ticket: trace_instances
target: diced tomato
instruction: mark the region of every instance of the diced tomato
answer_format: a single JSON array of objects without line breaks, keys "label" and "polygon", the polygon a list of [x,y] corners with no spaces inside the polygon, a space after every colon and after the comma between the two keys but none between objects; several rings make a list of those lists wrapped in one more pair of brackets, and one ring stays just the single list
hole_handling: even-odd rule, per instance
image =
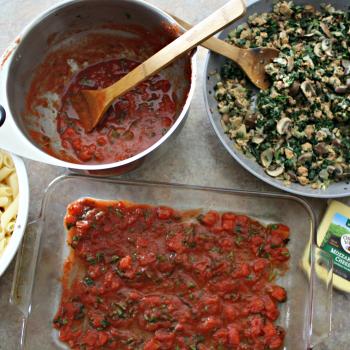
[{"label": "diced tomato", "polygon": [[173,214],[173,209],[165,207],[158,207],[157,210],[157,214],[159,219],[165,220],[170,218]]},{"label": "diced tomato", "polygon": [[107,141],[105,137],[103,136],[101,136],[97,138],[97,142],[99,146],[103,146],[107,144]]},{"label": "diced tomato", "polygon": [[222,325],[222,321],[218,318],[213,316],[210,316],[206,318],[199,324],[198,328],[201,329],[199,330],[206,333],[218,328]]},{"label": "diced tomato", "polygon": [[81,216],[84,210],[84,205],[78,202],[74,202],[76,203],[72,203],[68,208],[68,211],[71,215],[76,216]]},{"label": "diced tomato", "polygon": [[131,256],[127,255],[128,256],[123,257],[120,261],[119,265],[120,269],[125,270],[131,269],[132,265],[132,260]]},{"label": "diced tomato", "polygon": [[259,258],[260,259],[256,259],[253,263],[253,268],[255,272],[259,272],[265,269],[265,268],[269,263],[267,259]]},{"label": "diced tomato", "polygon": [[245,263],[242,263],[237,265],[234,273],[234,277],[246,277],[250,274],[250,270],[249,265]]},{"label": "diced tomato", "polygon": [[263,300],[261,298],[257,297],[253,297],[249,305],[249,308],[252,313],[259,313],[263,311],[265,306],[265,304]]},{"label": "diced tomato", "polygon": [[183,233],[176,233],[173,237],[168,240],[167,245],[171,251],[175,251],[177,253],[183,253],[187,249],[185,245],[183,244],[184,240],[184,236]]},{"label": "diced tomato", "polygon": [[275,327],[272,322],[269,321],[268,320],[263,328],[263,331],[266,337],[271,338],[277,334],[276,328]]},{"label": "diced tomato", "polygon": [[238,313],[234,306],[229,304],[225,304],[224,307],[223,312],[224,310],[224,315],[228,322],[232,322],[237,318],[238,314]]},{"label": "diced tomato", "polygon": [[173,332],[169,332],[164,330],[157,330],[155,333],[155,339],[159,341],[162,345],[168,348],[172,348],[172,346],[174,343],[175,339],[175,335]]},{"label": "diced tomato", "polygon": [[138,260],[141,266],[146,266],[151,264],[156,261],[156,257],[154,253],[149,253],[145,254],[142,254],[138,256]]},{"label": "diced tomato", "polygon": [[228,325],[228,341],[230,345],[235,346],[239,346],[240,344],[240,335],[239,330],[235,327],[237,326],[232,325]]},{"label": "diced tomato", "polygon": [[223,229],[229,231],[233,231],[234,227],[235,227],[235,223],[236,215],[235,215],[232,213],[224,213],[222,216],[222,225]]},{"label": "diced tomato", "polygon": [[269,347],[269,349],[273,350],[276,349],[280,349],[282,345],[283,341],[284,340],[277,336],[273,337],[268,341]]},{"label": "diced tomato", "polygon": [[270,297],[266,296],[264,297],[265,311],[266,315],[269,319],[273,321],[277,319],[279,315],[279,311],[276,305],[272,300]]},{"label": "diced tomato", "polygon": [[156,339],[152,339],[148,341],[147,341],[143,348],[143,350],[157,350],[161,349],[161,347],[159,343]]},{"label": "diced tomato", "polygon": [[255,338],[261,335],[263,332],[264,321],[263,320],[260,316],[256,315],[252,317],[250,321],[250,334]]},{"label": "diced tomato", "polygon": [[200,221],[205,225],[210,227],[215,225],[218,221],[219,217],[219,215],[217,212],[213,211],[209,211],[204,215],[200,217]]},{"label": "diced tomato", "polygon": [[221,345],[226,345],[228,341],[228,330],[226,328],[222,328],[218,330],[213,334],[213,339],[218,343]]},{"label": "diced tomato", "polygon": [[280,302],[282,302],[286,301],[287,295],[287,294],[284,288],[283,288],[279,286],[275,285],[271,287],[271,290],[270,295],[275,299]]},{"label": "diced tomato", "polygon": [[290,234],[290,230],[288,226],[281,224],[273,224],[275,225],[271,225],[271,234],[273,235],[277,235],[281,237],[283,239],[288,239]]}]

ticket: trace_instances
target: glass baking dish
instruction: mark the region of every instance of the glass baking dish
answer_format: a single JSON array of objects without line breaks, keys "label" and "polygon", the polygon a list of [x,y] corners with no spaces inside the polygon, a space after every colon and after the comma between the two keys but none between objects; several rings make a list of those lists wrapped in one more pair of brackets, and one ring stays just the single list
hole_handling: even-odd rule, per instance
[{"label": "glass baking dish", "polygon": [[[58,334],[52,327],[52,320],[59,304],[61,289],[60,281],[63,263],[69,252],[63,221],[67,205],[80,197],[93,197],[101,199],[126,200],[142,203],[171,206],[180,209],[202,208],[206,210],[232,211],[253,217],[264,223],[284,223],[291,228],[291,239],[288,245],[291,254],[290,269],[283,277],[278,278],[278,283],[284,286],[288,293],[288,301],[281,306],[281,314],[277,323],[287,330],[284,349],[293,350],[303,350],[310,349],[330,334],[332,275],[332,260],[319,252],[315,245],[315,220],[312,210],[306,202],[296,197],[282,194],[273,194],[169,184],[124,181],[109,179],[104,179],[74,175],[65,175],[53,181],[46,191],[42,204],[40,217],[28,226],[21,250],[18,255],[11,297],[11,301],[23,314],[20,348],[29,350],[69,349],[58,340]],[[306,273],[301,267],[303,252],[311,244],[310,257],[311,267]],[[315,272],[315,264],[321,264],[327,272],[327,278],[320,280]]]}]

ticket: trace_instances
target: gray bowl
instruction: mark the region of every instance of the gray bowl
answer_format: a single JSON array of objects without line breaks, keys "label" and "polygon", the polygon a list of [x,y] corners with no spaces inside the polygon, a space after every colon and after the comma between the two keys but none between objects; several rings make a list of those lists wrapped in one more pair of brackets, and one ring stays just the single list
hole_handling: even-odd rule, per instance
[{"label": "gray bowl", "polygon": [[[303,186],[294,182],[288,186],[284,185],[283,181],[275,179],[266,174],[262,167],[253,160],[249,159],[234,146],[234,141],[229,138],[224,132],[220,122],[220,114],[217,109],[217,103],[214,96],[214,87],[218,81],[216,75],[209,74],[216,71],[219,72],[221,67],[225,62],[226,58],[217,54],[209,52],[206,59],[205,70],[204,94],[206,106],[210,121],[218,137],[227,150],[236,161],[255,176],[269,184],[279,189],[299,195],[318,198],[333,198],[350,196],[350,181],[344,181],[333,183],[325,190],[317,190],[313,189],[309,186]],[[242,23],[246,22],[249,16],[255,13],[270,12],[272,9],[273,0],[248,0],[248,5],[246,15],[227,28],[219,34],[219,39],[225,39],[230,31],[235,27]],[[324,3],[329,3],[342,10],[347,10],[349,4],[348,0],[328,0]],[[298,4],[311,4],[318,8],[322,2],[314,0],[295,0],[294,2]]]}]

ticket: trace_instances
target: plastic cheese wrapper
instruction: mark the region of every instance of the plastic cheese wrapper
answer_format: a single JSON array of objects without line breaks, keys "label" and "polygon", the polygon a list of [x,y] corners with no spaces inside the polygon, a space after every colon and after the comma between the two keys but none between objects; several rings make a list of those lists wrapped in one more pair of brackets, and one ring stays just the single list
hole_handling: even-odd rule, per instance
[{"label": "plastic cheese wrapper", "polygon": [[[317,246],[319,247],[331,257],[333,261],[333,285],[338,289],[350,293],[350,207],[337,201],[331,201],[318,229],[317,236]],[[319,265],[316,260],[315,269],[317,274],[321,279],[326,280],[328,277],[328,271],[320,263]],[[310,246],[305,251],[302,262],[303,267],[306,272],[310,272]]]}]

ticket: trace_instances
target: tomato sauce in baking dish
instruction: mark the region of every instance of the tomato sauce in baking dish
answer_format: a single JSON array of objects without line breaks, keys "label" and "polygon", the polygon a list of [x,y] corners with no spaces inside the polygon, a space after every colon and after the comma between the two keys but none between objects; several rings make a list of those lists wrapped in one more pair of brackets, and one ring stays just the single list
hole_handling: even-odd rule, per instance
[{"label": "tomato sauce in baking dish", "polygon": [[289,252],[286,246],[289,238],[289,228],[281,224],[264,226],[250,217],[227,212],[221,213],[214,211],[204,212],[200,210],[180,211],[167,207],[157,207],[121,201],[102,201],[86,198],[72,203],[68,206],[65,222],[68,232],[68,243],[72,249],[64,267],[61,301],[52,325],[59,330],[59,339],[68,344],[71,349],[88,350],[96,349],[191,350],[221,350],[229,349],[250,350],[282,349],[286,331],[275,323],[279,316],[278,305],[287,299],[286,291],[274,282],[276,276],[285,273],[288,268]]}]

